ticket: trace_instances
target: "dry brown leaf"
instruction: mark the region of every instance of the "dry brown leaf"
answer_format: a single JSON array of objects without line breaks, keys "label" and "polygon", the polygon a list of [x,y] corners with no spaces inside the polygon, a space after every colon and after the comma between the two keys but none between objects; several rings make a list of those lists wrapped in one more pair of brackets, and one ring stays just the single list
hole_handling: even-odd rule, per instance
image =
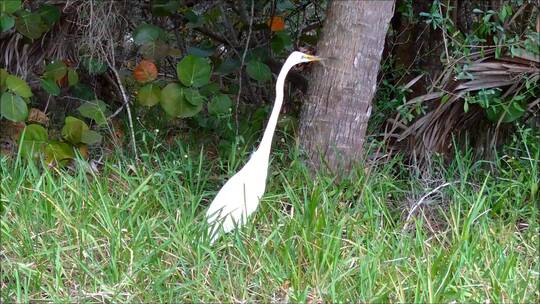
[{"label": "dry brown leaf", "polygon": [[13,122],[5,120],[0,120],[0,154],[9,156],[13,155],[17,153],[16,144],[21,134],[25,127],[25,124],[22,122]]},{"label": "dry brown leaf", "polygon": [[45,113],[36,108],[31,108],[28,117],[28,121],[31,122],[38,123],[47,126],[49,122],[49,119]]},{"label": "dry brown leaf", "polygon": [[17,141],[25,127],[26,126],[24,122],[14,122],[6,120],[0,120],[0,130],[3,132],[0,132],[0,138],[3,139],[8,139],[13,141]]}]

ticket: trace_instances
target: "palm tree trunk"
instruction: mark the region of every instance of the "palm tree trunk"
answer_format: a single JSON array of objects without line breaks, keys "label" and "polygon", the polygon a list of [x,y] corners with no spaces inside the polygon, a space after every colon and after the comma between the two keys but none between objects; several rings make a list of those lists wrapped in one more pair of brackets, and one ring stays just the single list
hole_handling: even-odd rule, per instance
[{"label": "palm tree trunk", "polygon": [[339,170],[348,170],[361,159],[368,120],[371,112],[371,102],[376,90],[377,79],[386,33],[393,14],[394,0],[379,1],[353,0],[340,0],[331,2],[318,46],[318,54],[324,57],[333,57],[337,59],[327,61],[322,65],[314,68],[309,87],[306,102],[303,106],[300,125],[300,144],[307,153],[311,166],[318,169],[321,160],[334,172],[344,172]]}]

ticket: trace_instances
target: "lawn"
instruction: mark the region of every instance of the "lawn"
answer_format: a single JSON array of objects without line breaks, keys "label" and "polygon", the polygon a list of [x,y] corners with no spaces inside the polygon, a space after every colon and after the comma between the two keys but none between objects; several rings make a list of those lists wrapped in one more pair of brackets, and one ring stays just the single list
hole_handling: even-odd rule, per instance
[{"label": "lawn", "polygon": [[470,152],[458,152],[450,164],[434,164],[431,169],[423,172],[405,166],[399,156],[389,161],[359,166],[356,178],[337,181],[322,173],[314,178],[304,166],[295,148],[280,147],[274,154],[266,194],[257,213],[243,229],[221,238],[211,247],[205,237],[204,210],[221,185],[249,155],[239,152],[236,158],[208,158],[206,151],[175,144],[168,148],[143,148],[140,164],[119,153],[109,157],[96,172],[83,159],[64,169],[43,169],[42,165],[5,157],[0,158],[1,196],[0,302],[246,302],[350,302],[538,302],[540,298],[538,185],[539,179],[539,148],[519,141],[513,148],[489,161],[473,161]]}]

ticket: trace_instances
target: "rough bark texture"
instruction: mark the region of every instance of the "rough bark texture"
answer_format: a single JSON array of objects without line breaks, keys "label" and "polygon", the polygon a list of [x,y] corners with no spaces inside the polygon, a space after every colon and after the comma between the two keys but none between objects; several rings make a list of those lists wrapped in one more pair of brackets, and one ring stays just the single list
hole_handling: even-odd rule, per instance
[{"label": "rough bark texture", "polygon": [[394,0],[378,1],[341,0],[332,2],[329,7],[321,39],[318,45],[318,54],[324,57],[335,57],[337,60],[330,60],[315,68],[312,75],[305,104],[302,109],[300,131],[300,141],[302,148],[306,151],[312,167],[318,168],[322,160],[329,169],[336,173],[340,170],[347,170],[362,158],[363,146],[366,129],[371,110],[371,102],[376,90],[377,78],[386,34],[390,20],[393,14]]}]

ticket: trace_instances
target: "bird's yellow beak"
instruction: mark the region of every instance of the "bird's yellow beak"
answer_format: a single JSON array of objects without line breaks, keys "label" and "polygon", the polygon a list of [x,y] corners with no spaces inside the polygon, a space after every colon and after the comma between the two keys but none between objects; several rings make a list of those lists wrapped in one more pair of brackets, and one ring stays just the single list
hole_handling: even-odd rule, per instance
[{"label": "bird's yellow beak", "polygon": [[306,59],[308,59],[310,61],[318,61],[325,60],[323,59],[325,58],[311,55],[304,55]]}]

